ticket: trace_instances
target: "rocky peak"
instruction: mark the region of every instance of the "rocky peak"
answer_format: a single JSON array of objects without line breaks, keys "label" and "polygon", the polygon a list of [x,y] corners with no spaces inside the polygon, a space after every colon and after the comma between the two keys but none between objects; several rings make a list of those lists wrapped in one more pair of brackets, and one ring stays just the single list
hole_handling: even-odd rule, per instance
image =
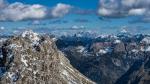
[{"label": "rocky peak", "polygon": [[28,31],[24,31],[21,36],[24,38],[26,37],[30,39],[31,40],[39,40],[38,36],[39,38],[39,35],[31,30],[26,30]]},{"label": "rocky peak", "polygon": [[3,84],[15,84],[13,83],[20,84],[94,84],[94,83],[84,76],[74,68],[71,66],[69,60],[65,57],[63,53],[58,50],[56,46],[54,41],[47,36],[41,36],[31,31],[25,31],[21,36],[13,37],[4,42],[1,49],[2,51],[1,55],[3,56],[1,64],[1,69],[0,71],[4,73],[1,74],[1,79],[0,83]]},{"label": "rocky peak", "polygon": [[34,31],[31,30],[23,32],[21,36],[24,38],[28,39],[29,41],[33,43],[33,45],[39,44],[38,43],[40,39],[38,34],[33,32]]}]

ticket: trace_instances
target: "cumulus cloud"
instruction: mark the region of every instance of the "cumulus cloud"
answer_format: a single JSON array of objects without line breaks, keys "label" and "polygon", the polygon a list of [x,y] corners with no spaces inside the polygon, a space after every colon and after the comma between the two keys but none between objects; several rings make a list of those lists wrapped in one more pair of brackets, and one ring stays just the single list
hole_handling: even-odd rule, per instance
[{"label": "cumulus cloud", "polygon": [[46,15],[46,8],[43,6],[38,4],[32,5],[27,5],[17,2],[12,4],[11,4],[4,8],[0,11],[1,12],[0,16],[0,20],[11,20],[15,21],[27,19],[40,19],[45,17]]},{"label": "cumulus cloud", "polygon": [[4,0],[0,0],[0,8],[2,8],[6,6],[6,2]]},{"label": "cumulus cloud", "polygon": [[56,6],[56,7],[53,8],[51,14],[53,15],[51,16],[57,17],[61,17],[67,14],[68,12],[69,14],[69,12],[72,7],[72,6],[66,4],[60,3],[59,2]]},{"label": "cumulus cloud", "polygon": [[144,8],[139,8],[135,9],[130,9],[128,13],[130,15],[143,15],[146,11],[146,9]]},{"label": "cumulus cloud", "polygon": [[49,8],[39,4],[32,4],[34,5],[25,4],[18,2],[17,2],[10,4],[4,1],[5,0],[0,0],[0,21],[5,21],[9,20],[10,21],[17,21],[24,20],[33,19],[37,19],[52,18],[52,17],[54,18],[61,17],[68,13],[69,13],[71,6],[69,5],[64,4],[60,3],[58,3],[55,7],[51,8]]},{"label": "cumulus cloud", "polygon": [[132,16],[136,15],[137,17],[137,15],[144,16],[149,16],[150,18],[150,14],[147,12],[150,11],[150,0],[100,0],[99,5],[100,5],[98,11],[99,15],[107,17],[114,17],[112,18],[117,17]]}]

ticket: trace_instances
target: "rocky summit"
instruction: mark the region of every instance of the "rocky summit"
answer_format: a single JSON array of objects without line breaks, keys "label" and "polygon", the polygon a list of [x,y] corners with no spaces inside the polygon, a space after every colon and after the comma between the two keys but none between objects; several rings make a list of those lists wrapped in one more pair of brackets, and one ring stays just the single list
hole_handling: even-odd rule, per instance
[{"label": "rocky summit", "polygon": [[69,61],[64,55],[61,51],[58,50],[56,46],[54,41],[48,36],[41,36],[31,31],[25,31],[22,35],[16,36],[14,36],[10,38],[5,41],[1,42],[0,49],[0,84],[96,84],[90,80],[80,73],[79,71],[72,67]]}]

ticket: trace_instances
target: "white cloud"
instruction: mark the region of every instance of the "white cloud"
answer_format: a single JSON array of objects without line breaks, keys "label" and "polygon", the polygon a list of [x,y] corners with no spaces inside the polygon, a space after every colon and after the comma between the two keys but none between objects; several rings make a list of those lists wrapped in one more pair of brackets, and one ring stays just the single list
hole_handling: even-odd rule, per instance
[{"label": "white cloud", "polygon": [[129,13],[127,14],[132,15],[143,15],[146,11],[146,9],[144,8],[138,8],[140,9],[136,8],[138,9],[133,9],[129,10]]},{"label": "white cloud", "polygon": [[53,15],[51,16],[57,17],[61,17],[67,14],[68,12],[69,14],[69,12],[72,7],[69,5],[61,3],[58,3],[56,7],[53,8],[51,14]]},{"label": "white cloud", "polygon": [[133,3],[134,5],[137,0],[121,0],[121,3],[125,6],[129,6],[129,7],[133,5]]},{"label": "white cloud", "polygon": [[17,2],[10,4],[3,1],[5,0],[0,0],[0,21],[8,21],[6,20],[15,21],[25,20],[32,19],[41,19],[55,17],[53,18],[61,17],[68,13],[69,13],[71,6],[66,4],[59,3],[54,7],[53,7],[51,11],[50,8],[44,6],[39,4],[32,4],[34,5],[25,4],[18,2]]},{"label": "white cloud", "polygon": [[98,11],[99,15],[103,16],[107,16],[111,17],[118,16],[118,17],[123,16],[138,15],[149,16],[150,18],[150,14],[148,14],[148,11],[150,11],[150,0],[100,0],[100,6]]},{"label": "white cloud", "polygon": [[45,17],[46,15],[46,11],[47,9],[43,6],[38,4],[32,5],[27,5],[17,2],[12,4],[11,4],[6,7],[5,8],[1,10],[0,19],[1,20],[10,20],[15,21],[27,19],[40,19]]},{"label": "white cloud", "polygon": [[113,12],[112,11],[105,8],[101,8],[99,9],[99,13],[100,15],[104,15],[108,16],[112,14]]},{"label": "white cloud", "polygon": [[6,6],[6,2],[4,0],[0,0],[0,8],[2,8]]}]

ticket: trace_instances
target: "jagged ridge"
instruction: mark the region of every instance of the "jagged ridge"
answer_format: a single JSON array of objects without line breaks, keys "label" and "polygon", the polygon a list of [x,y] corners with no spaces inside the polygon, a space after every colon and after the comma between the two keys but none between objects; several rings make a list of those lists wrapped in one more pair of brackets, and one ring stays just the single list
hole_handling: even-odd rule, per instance
[{"label": "jagged ridge", "polygon": [[61,52],[57,49],[54,41],[47,36],[40,36],[37,34],[31,31],[25,31],[21,36],[13,37],[4,42],[1,49],[3,58],[2,57],[3,61],[1,67],[3,67],[6,72],[2,75],[0,83],[3,84],[14,84],[12,83],[21,84],[95,84],[84,76],[71,66],[68,59],[64,56],[62,52]]}]

